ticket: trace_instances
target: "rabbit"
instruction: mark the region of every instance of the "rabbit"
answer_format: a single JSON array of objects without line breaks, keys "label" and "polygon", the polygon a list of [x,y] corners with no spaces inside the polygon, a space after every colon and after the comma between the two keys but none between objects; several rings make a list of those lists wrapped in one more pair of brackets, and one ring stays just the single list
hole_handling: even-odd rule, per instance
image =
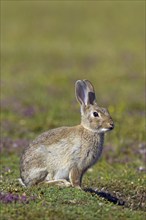
[{"label": "rabbit", "polygon": [[62,185],[67,187],[72,186],[81,189],[82,178],[85,173],[90,167],[96,163],[100,156],[102,152],[104,140],[104,133],[113,129],[114,127],[114,123],[107,109],[98,106],[96,100],[94,88],[90,81],[86,80],[77,80],[75,84],[75,92],[76,98],[80,105],[81,111],[81,124],[71,127],[61,127],[50,130],[43,133],[36,138],[24,151],[21,158],[20,163],[20,174],[21,178],[20,181],[23,186],[29,187],[40,183],[45,182],[49,184],[53,184]]}]

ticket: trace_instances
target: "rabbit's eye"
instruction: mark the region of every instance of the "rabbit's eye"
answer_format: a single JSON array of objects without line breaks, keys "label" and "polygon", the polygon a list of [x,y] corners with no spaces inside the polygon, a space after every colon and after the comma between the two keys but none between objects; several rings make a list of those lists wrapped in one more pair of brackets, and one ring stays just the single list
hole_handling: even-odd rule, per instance
[{"label": "rabbit's eye", "polygon": [[93,112],[94,117],[99,117],[99,114],[97,112]]}]

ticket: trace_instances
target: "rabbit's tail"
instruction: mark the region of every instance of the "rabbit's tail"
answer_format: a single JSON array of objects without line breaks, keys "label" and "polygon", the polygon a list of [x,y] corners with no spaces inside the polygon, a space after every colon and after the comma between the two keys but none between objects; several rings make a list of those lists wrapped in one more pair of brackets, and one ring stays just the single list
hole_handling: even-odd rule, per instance
[{"label": "rabbit's tail", "polygon": [[26,187],[26,186],[21,178],[18,178],[19,183],[24,187]]}]

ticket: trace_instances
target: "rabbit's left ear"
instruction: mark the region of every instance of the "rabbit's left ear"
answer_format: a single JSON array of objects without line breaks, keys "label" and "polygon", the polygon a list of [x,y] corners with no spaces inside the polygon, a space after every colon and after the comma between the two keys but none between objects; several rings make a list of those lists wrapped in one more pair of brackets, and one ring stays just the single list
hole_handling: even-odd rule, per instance
[{"label": "rabbit's left ear", "polygon": [[91,82],[87,80],[83,80],[87,87],[88,99],[88,104],[94,105],[92,104],[96,103],[96,99],[95,92],[94,88]]},{"label": "rabbit's left ear", "polygon": [[86,106],[91,104],[92,106],[95,102],[96,104],[96,99],[93,85],[89,82],[91,81],[85,80],[78,80],[77,82],[76,80],[75,89],[76,97],[79,102],[82,106]]}]

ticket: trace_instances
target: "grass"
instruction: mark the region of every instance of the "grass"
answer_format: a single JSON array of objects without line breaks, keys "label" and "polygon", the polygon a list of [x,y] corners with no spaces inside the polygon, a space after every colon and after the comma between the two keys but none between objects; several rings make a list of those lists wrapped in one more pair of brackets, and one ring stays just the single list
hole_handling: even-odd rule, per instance
[{"label": "grass", "polygon": [[[145,199],[146,194],[145,179],[145,151],[146,147],[145,134],[145,109],[144,94],[145,82],[144,78],[145,54],[144,1],[49,1],[6,1],[1,1],[1,106],[1,192],[0,196],[1,202],[1,220],[22,219],[108,219],[128,219],[141,220],[145,219],[146,204]],[[19,159],[22,151],[37,135],[46,130],[65,125],[74,125],[80,122],[79,107],[74,95],[74,84],[76,80],[85,78],[91,80],[95,87],[99,106],[108,107],[115,123],[115,129],[106,136],[102,158],[83,178],[83,191],[71,188],[47,187],[45,184],[29,188],[23,188],[18,184],[19,172]],[[117,199],[122,205],[114,204],[113,199]]]}]

